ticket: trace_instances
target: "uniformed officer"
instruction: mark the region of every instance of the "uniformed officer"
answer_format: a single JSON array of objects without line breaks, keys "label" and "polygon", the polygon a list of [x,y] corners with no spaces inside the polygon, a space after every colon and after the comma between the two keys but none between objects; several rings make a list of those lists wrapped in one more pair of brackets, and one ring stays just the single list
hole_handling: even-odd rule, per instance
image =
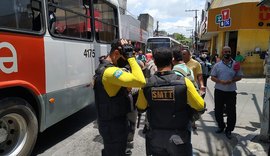
[{"label": "uniformed officer", "polygon": [[148,152],[147,155],[191,156],[192,155],[191,132],[191,108],[200,111],[204,111],[204,101],[197,91],[192,82],[186,78],[178,76],[172,71],[172,53],[170,49],[164,48],[159,48],[154,51],[153,57],[158,70],[155,74],[148,79],[145,87],[139,91],[139,96],[136,104],[138,109],[147,111],[147,117],[149,121],[150,130],[146,134],[146,147]]},{"label": "uniformed officer", "polygon": [[[95,81],[94,87],[95,95],[95,102],[97,110],[98,120],[98,124],[99,132],[103,139],[104,147],[102,151],[102,156],[124,156],[126,148],[127,142],[128,131],[127,122],[127,114],[130,110],[130,102],[128,96],[128,92],[127,87],[138,87],[140,88],[145,85],[145,79],[141,69],[136,61],[134,57],[132,57],[133,50],[132,46],[128,44],[127,40],[122,39],[120,40],[115,40],[111,45],[111,49],[110,53],[106,58],[102,60],[95,72],[96,72],[94,79]],[[121,68],[128,64],[130,65],[131,71],[130,73],[123,71]]]}]

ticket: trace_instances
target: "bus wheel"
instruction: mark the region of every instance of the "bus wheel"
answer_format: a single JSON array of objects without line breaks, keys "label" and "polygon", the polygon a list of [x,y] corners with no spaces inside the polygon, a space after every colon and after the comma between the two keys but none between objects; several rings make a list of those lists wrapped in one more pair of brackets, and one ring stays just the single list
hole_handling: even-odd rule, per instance
[{"label": "bus wheel", "polygon": [[26,156],[30,154],[35,144],[37,138],[38,128],[38,124],[37,119],[32,107],[28,103],[28,102],[21,98],[11,97],[0,100],[0,155],[13,155]]}]

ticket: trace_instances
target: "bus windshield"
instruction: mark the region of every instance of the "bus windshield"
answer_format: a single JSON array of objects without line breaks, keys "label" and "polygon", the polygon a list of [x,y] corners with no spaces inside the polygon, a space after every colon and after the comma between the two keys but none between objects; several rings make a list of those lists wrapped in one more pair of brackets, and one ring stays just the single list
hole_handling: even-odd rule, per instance
[{"label": "bus windshield", "polygon": [[147,43],[147,48],[152,50],[156,50],[154,49],[162,47],[168,48],[177,46],[181,47],[181,43],[180,43],[174,39],[169,37],[151,37],[153,38],[148,38]]},{"label": "bus windshield", "polygon": [[157,48],[164,47],[165,47],[169,48],[170,46],[170,42],[148,42],[147,47],[149,49],[153,50]]}]

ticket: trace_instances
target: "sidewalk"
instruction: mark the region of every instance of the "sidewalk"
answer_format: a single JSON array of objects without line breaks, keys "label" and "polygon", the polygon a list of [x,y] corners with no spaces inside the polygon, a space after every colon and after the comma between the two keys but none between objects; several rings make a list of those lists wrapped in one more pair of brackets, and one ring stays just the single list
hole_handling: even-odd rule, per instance
[{"label": "sidewalk", "polygon": [[[225,134],[216,134],[215,131],[217,127],[215,120],[214,113],[214,102],[213,98],[214,92],[214,83],[209,79],[208,81],[207,94],[205,98],[207,105],[207,112],[203,115],[201,120],[196,122],[198,129],[193,133],[192,140],[194,151],[194,155],[202,156],[206,155],[217,156],[225,156],[229,155],[238,156],[251,156],[249,155],[267,156],[268,149],[270,144],[261,142],[258,136],[260,132],[260,117],[262,113],[264,91],[264,87],[265,79],[243,79],[237,83],[238,90],[237,91],[237,121],[235,129],[232,134],[233,134],[233,138],[230,140],[226,138]],[[224,117],[225,121],[226,123],[226,117]]]}]

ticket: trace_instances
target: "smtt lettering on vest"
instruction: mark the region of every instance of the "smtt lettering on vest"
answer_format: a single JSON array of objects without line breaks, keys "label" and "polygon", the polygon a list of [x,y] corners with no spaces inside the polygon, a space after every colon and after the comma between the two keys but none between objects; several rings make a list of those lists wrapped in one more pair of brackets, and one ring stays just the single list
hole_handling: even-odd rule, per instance
[{"label": "smtt lettering on vest", "polygon": [[172,87],[162,87],[156,88],[158,87],[152,88],[151,92],[152,96],[152,100],[157,101],[174,101],[175,99],[175,94],[174,96],[175,91],[174,86]]}]

